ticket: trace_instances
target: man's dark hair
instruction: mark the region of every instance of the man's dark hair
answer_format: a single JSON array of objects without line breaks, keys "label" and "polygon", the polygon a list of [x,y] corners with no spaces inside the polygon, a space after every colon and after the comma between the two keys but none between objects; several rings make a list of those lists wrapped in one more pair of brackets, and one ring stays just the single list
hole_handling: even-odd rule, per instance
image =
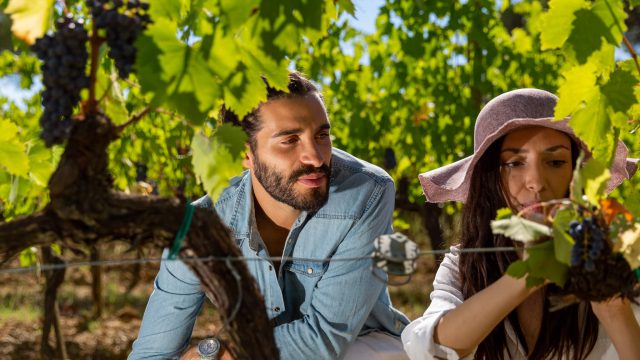
[{"label": "man's dark hair", "polygon": [[[288,92],[276,89],[272,87],[264,76],[261,77],[266,86],[267,92],[267,102],[282,98],[304,97],[312,93],[317,93],[323,102],[324,100],[317,87],[308,79],[298,72],[289,72]],[[261,105],[259,105],[241,119],[234,112],[223,105],[219,113],[219,118],[224,123],[230,123],[242,127],[248,137],[248,142],[252,152],[255,152],[257,146],[255,135],[261,128],[258,113]]]}]

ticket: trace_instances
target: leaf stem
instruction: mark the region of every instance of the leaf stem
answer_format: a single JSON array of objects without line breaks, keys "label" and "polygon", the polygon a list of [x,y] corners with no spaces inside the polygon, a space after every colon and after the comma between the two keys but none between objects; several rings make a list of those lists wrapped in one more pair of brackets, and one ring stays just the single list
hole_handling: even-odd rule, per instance
[{"label": "leaf stem", "polygon": [[125,128],[137,122],[141,119],[148,113],[151,111],[151,107],[145,107],[142,111],[135,115],[127,121],[121,125],[117,126],[117,130],[118,132],[122,132]]},{"label": "leaf stem", "polygon": [[635,63],[637,69],[640,75],[640,64],[638,60],[638,55],[633,47],[631,43],[626,36],[623,36],[623,41]]}]

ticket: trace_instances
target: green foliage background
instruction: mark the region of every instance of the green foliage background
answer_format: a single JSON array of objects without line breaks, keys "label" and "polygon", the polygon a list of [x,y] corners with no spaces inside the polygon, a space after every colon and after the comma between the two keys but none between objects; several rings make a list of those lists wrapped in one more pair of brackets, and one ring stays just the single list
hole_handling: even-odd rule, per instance
[{"label": "green foliage background", "polygon": [[[104,48],[100,51],[97,89],[101,108],[118,124],[147,109],[152,109],[144,119],[128,129],[110,148],[111,166],[117,189],[136,192],[136,163],[148,166],[147,176],[159,194],[196,197],[206,191],[215,196],[230,174],[239,173],[242,136],[232,131],[218,132],[217,110],[223,102],[242,115],[267,98],[260,75],[264,75],[274,87],[286,88],[288,68],[302,70],[321,85],[334,130],[335,145],[382,167],[386,150],[392,148],[398,161],[396,167],[388,169],[396,180],[409,179],[409,196],[416,204],[423,201],[416,174],[459,159],[472,153],[474,119],[484,103],[496,95],[515,88],[536,87],[559,93],[558,118],[572,114],[571,126],[593,147],[596,158],[609,162],[616,139],[622,138],[630,148],[630,156],[640,157],[637,130],[640,117],[640,67],[629,57],[615,60],[614,48],[623,48],[624,21],[631,7],[640,5],[639,1],[597,0],[493,2],[489,1],[402,0],[385,2],[377,18],[375,32],[367,35],[351,27],[343,13],[358,14],[350,0],[327,1],[307,0],[151,0],[152,24],[138,41],[137,75],[120,81]],[[3,98],[0,113],[0,205],[5,221],[43,208],[47,202],[47,180],[58,160],[63,147],[46,148],[38,137],[39,93],[20,107]],[[0,1],[5,13],[0,19],[1,36],[0,75],[18,74],[25,90],[39,78],[38,62],[23,41],[25,30],[34,31],[34,21],[46,31],[63,12],[62,4],[44,0],[37,7],[25,0]],[[640,207],[637,179],[615,191],[637,213]],[[83,0],[66,1],[67,9],[92,24]],[[9,17],[14,20],[9,33]]]}]

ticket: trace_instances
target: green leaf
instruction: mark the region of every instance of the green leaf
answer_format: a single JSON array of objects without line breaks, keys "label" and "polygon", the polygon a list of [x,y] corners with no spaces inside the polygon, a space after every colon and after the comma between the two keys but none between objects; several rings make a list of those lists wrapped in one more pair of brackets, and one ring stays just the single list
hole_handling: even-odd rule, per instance
[{"label": "green leaf", "polygon": [[570,265],[571,254],[571,250],[575,242],[571,236],[566,231],[569,227],[570,222],[578,216],[575,211],[571,209],[562,209],[557,212],[553,222],[553,235],[554,253],[557,260],[563,264]]},{"label": "green leaf", "polygon": [[514,240],[529,243],[538,240],[543,237],[552,235],[551,228],[542,224],[522,218],[518,216],[512,216],[511,218],[491,221],[491,228],[494,234],[502,234]]},{"label": "green leaf", "polygon": [[601,89],[602,94],[606,97],[608,103],[613,111],[626,114],[636,102],[634,94],[634,89],[638,84],[639,82],[634,73],[630,69],[618,67],[611,75],[607,83],[602,86]]},{"label": "green leaf", "polygon": [[212,139],[210,139],[201,134],[195,134],[192,141],[192,152],[193,156],[192,161],[195,173],[203,184],[208,195],[215,201],[226,186],[231,178],[238,175],[242,170],[242,159],[239,155],[239,151],[244,148],[246,137],[241,129],[233,128],[227,124],[220,127]]},{"label": "green leaf", "polygon": [[562,47],[570,35],[573,28],[572,24],[575,18],[575,12],[588,7],[588,3],[583,0],[551,0],[549,3],[549,10],[542,18],[542,27],[541,40],[542,50],[554,49]]},{"label": "green leaf", "polygon": [[506,274],[511,276],[515,278],[521,278],[526,275],[529,270],[528,265],[525,261],[521,260],[518,260],[509,265],[508,270],[507,268]]},{"label": "green leaf", "polygon": [[243,25],[249,17],[257,12],[261,1],[259,0],[220,0],[221,13],[225,21],[229,26],[231,31]]},{"label": "green leaf", "polygon": [[569,122],[570,125],[574,130],[578,137],[588,145],[591,150],[594,157],[601,159],[607,159],[610,157],[609,146],[604,140],[610,132],[611,128],[611,121],[608,115],[608,103],[606,97],[598,91],[591,100],[587,102],[586,106],[574,113]]},{"label": "green leaf", "polygon": [[597,93],[596,78],[597,69],[594,63],[588,62],[586,64],[572,67],[563,74],[564,80],[558,91],[559,100],[555,108],[555,119],[561,119],[569,115],[582,106],[584,102],[592,98]]},{"label": "green leaf", "polygon": [[511,209],[511,208],[506,207],[508,208],[504,208],[498,209],[496,217],[496,220],[506,219],[514,215]]},{"label": "green leaf", "polygon": [[190,120],[197,124],[202,122],[210,110],[214,109],[220,96],[219,84],[201,53],[176,38],[177,30],[177,24],[165,19],[156,20],[147,30],[137,45],[140,52],[137,60],[138,76],[144,92],[153,93],[155,97],[154,101],[160,103],[165,102],[169,104]]},{"label": "green leaf", "polygon": [[581,9],[576,11],[573,23],[573,29],[567,43],[574,49],[576,58],[580,63],[584,63],[595,52],[602,48],[604,39],[606,43],[616,46],[622,41],[622,35],[626,29],[624,22],[626,15],[621,1],[600,0],[596,0],[591,9]]},{"label": "green leaf", "polygon": [[14,35],[18,38],[30,45],[34,43],[36,39],[42,37],[47,30],[53,10],[54,0],[10,0],[5,10],[6,13],[11,14],[12,25],[11,29]]},{"label": "green leaf", "polygon": [[572,178],[570,196],[571,200],[581,205],[586,205],[586,203],[583,199],[584,185],[581,172],[583,161],[584,163],[585,153],[581,150],[576,162],[576,164],[574,169]]},{"label": "green leaf", "polygon": [[554,244],[550,241],[545,241],[545,242],[527,247],[528,256],[526,260],[529,268],[529,276],[536,278],[541,278],[548,279],[560,286],[563,286],[566,281],[568,266],[558,261],[554,253]]},{"label": "green leaf", "polygon": [[29,172],[30,178],[33,182],[42,187],[46,186],[52,173],[55,169],[54,164],[51,158],[51,151],[38,141],[29,150],[28,158],[30,167]]},{"label": "green leaf", "polygon": [[355,12],[355,7],[352,1],[353,0],[338,0],[336,1],[340,9],[340,10],[345,11],[355,18],[357,19]]},{"label": "green leaf", "polygon": [[0,120],[0,166],[4,167],[11,174],[23,177],[28,177],[29,167],[29,159],[25,151],[25,145],[17,138],[18,130],[16,125],[6,120]]},{"label": "green leaf", "polygon": [[28,267],[35,266],[39,264],[37,253],[37,248],[35,247],[30,247],[20,252],[19,259],[20,268],[21,267]]},{"label": "green leaf", "polygon": [[591,158],[581,171],[583,181],[585,184],[585,195],[590,203],[594,206],[598,206],[600,200],[606,196],[605,190],[606,192],[607,183],[611,177],[610,170],[601,162],[594,158]]}]

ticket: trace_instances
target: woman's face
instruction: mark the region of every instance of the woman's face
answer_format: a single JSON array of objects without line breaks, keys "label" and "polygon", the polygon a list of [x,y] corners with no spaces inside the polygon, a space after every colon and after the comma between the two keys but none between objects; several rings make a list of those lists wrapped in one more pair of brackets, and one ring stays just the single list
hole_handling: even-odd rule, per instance
[{"label": "woman's face", "polygon": [[514,211],[519,211],[528,206],[536,203],[565,197],[571,181],[573,169],[571,151],[571,142],[568,136],[559,131],[543,127],[527,127],[513,131],[506,136],[501,147],[500,156],[500,165],[501,178],[505,193]]}]

